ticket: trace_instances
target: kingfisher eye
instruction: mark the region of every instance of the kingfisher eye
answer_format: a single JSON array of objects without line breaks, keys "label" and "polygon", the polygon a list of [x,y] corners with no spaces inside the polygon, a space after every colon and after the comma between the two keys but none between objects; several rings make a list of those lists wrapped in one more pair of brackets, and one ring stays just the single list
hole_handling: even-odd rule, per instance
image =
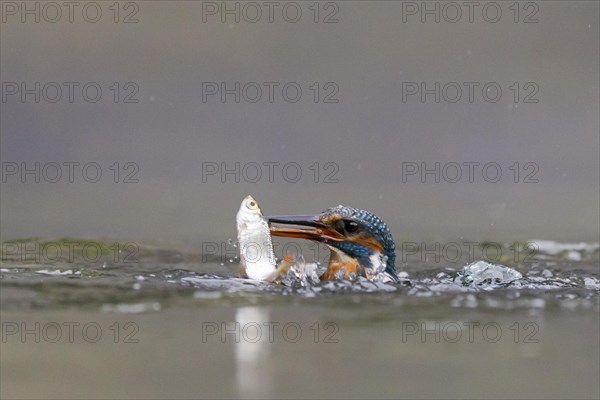
[{"label": "kingfisher eye", "polygon": [[344,221],[344,230],[349,233],[353,233],[357,231],[358,231],[359,227],[358,223],[357,223],[353,221]]}]

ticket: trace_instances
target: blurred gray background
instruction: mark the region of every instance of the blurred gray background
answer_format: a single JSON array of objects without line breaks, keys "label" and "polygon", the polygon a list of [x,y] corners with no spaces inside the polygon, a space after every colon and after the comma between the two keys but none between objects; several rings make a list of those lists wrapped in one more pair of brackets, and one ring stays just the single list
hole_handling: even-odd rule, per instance
[{"label": "blurred gray background", "polygon": [[[137,1],[138,10],[122,8],[116,24],[110,2],[98,2],[104,14],[96,24],[84,20],[79,6],[71,24],[65,15],[56,23],[28,18],[24,24],[4,3],[1,31],[1,77],[5,98],[1,104],[1,156],[4,167],[65,162],[99,163],[103,177],[96,183],[85,182],[78,167],[72,184],[65,175],[57,183],[5,174],[1,192],[1,239],[24,237],[106,237],[169,242],[197,246],[200,242],[235,238],[235,214],[244,195],[253,194],[266,214],[315,213],[339,203],[372,210],[389,223],[397,240],[447,240],[461,238],[480,240],[552,239],[564,241],[599,241],[599,3],[595,1],[537,1],[536,23],[522,22],[533,10],[521,8],[517,23],[510,2],[499,2],[503,15],[497,23],[487,22],[476,7],[472,24],[465,13],[457,23],[420,21],[420,15],[406,15],[403,2],[321,2],[317,24],[311,2],[296,2],[304,12],[296,24],[283,20],[281,7],[275,9],[273,24],[265,14],[256,24],[209,15],[203,23],[203,2]],[[425,162],[430,168],[436,163],[496,162],[502,169],[502,180],[488,183],[476,167],[472,184],[464,174],[458,183],[409,176],[403,183],[402,165]],[[480,83],[472,103],[464,96],[455,103],[411,96],[403,103],[403,82]],[[255,103],[211,96],[203,103],[203,82],[249,83],[279,82],[272,104],[265,94]],[[79,82],[72,104],[65,91],[57,103],[9,94],[12,82],[34,87],[35,82]],[[202,176],[203,163],[224,163],[231,169],[237,163],[278,163],[272,183],[266,166],[258,183],[228,175]],[[82,99],[81,88],[87,82],[97,82],[103,90],[101,99],[93,104]],[[280,89],[286,82],[297,82],[304,91],[296,104],[284,100]],[[481,86],[494,81],[502,88],[502,98],[494,103],[483,100]],[[296,162],[302,170],[302,178],[293,184],[282,177],[281,165]],[[128,161],[138,166],[137,183],[122,183]],[[136,85],[138,103],[123,103],[128,81]],[[537,103],[523,103],[527,81],[535,83]],[[324,103],[328,81],[338,88],[337,103]],[[524,183],[525,163],[536,163],[535,183]],[[324,181],[332,166],[335,162],[337,183]],[[515,103],[510,87],[518,81],[520,100]],[[120,163],[119,183],[115,183],[111,164]],[[124,16],[134,11],[138,23],[123,23]],[[117,81],[121,90],[115,104],[111,87]],[[519,183],[515,183],[511,166],[519,162]],[[314,82],[321,88],[319,102],[313,100]],[[332,11],[338,23],[322,23]],[[315,162],[321,174],[314,183]]]}]

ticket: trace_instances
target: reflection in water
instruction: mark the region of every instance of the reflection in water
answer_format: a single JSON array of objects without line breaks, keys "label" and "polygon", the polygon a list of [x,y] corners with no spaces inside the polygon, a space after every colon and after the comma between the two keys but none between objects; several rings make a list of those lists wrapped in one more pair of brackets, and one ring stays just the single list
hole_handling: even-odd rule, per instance
[{"label": "reflection in water", "polygon": [[270,311],[260,307],[249,306],[238,308],[236,312],[236,328],[239,334],[239,340],[236,340],[235,352],[236,362],[236,382],[239,398],[263,398],[270,397],[272,386],[272,378],[267,362],[270,355],[271,345],[269,341],[268,328]]}]

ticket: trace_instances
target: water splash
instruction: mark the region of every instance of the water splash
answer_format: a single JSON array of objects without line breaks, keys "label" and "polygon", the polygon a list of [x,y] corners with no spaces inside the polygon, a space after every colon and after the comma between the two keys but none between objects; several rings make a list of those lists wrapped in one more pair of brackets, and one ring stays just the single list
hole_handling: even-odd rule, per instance
[{"label": "water splash", "polygon": [[477,285],[477,286],[486,285],[504,285],[523,278],[522,274],[515,270],[504,266],[493,264],[483,261],[478,261],[464,267],[462,271],[456,273],[454,280],[458,279],[464,286]]}]

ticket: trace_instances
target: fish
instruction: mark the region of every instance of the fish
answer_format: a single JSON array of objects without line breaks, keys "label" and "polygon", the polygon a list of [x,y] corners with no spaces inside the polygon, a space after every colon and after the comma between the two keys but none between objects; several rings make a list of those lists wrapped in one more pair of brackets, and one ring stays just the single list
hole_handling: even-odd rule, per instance
[{"label": "fish", "polygon": [[290,265],[289,259],[286,257],[278,267],[274,253],[272,241],[268,222],[264,217],[258,203],[252,196],[248,195],[243,199],[236,217],[238,242],[240,254],[241,274],[242,277],[260,281],[274,282],[278,280],[282,274],[286,272]]}]

